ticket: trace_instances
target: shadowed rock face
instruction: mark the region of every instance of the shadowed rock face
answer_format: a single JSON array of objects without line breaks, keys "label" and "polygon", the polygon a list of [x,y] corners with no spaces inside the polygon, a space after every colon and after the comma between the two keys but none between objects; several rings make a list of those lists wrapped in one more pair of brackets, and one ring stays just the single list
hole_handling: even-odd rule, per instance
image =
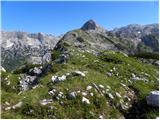
[{"label": "shadowed rock face", "polygon": [[99,28],[99,26],[94,22],[96,21],[90,20],[88,21],[83,25],[81,29],[84,30],[95,30]]},{"label": "shadowed rock face", "polygon": [[101,33],[105,33],[107,30],[103,28],[103,27],[99,25],[93,20],[90,20],[86,22],[81,28],[81,30],[83,30],[89,32],[94,32]]}]

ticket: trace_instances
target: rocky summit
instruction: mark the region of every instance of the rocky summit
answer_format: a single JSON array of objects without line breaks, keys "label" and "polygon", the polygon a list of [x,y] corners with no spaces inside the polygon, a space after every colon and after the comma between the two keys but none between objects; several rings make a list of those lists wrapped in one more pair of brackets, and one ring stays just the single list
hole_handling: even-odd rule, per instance
[{"label": "rocky summit", "polygon": [[68,118],[77,119],[140,119],[148,119],[158,118],[159,112],[159,47],[159,31],[158,24],[142,25],[133,24],[123,27],[114,29],[109,31],[99,25],[93,20],[89,20],[80,28],[70,31],[69,31],[62,36],[54,36],[50,34],[38,33],[14,32],[10,32],[2,31],[1,52],[2,56],[1,77],[1,89],[2,93],[1,104],[1,114],[2,118],[23,119],[64,119]]}]

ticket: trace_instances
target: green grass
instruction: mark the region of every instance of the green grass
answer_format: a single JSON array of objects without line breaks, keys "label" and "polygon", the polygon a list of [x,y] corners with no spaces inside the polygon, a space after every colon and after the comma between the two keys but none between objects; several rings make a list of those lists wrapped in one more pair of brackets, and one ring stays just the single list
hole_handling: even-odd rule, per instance
[{"label": "green grass", "polygon": [[[150,91],[158,89],[158,82],[156,78],[158,77],[158,70],[155,66],[145,64],[140,62],[134,58],[124,56],[122,53],[115,52],[109,51],[103,51],[98,57],[92,54],[87,52],[81,52],[75,49],[75,50],[70,52],[70,58],[67,64],[60,64],[52,63],[52,68],[50,72],[44,76],[39,79],[39,83],[40,87],[23,92],[19,95],[10,88],[17,85],[19,80],[17,78],[20,74],[16,74],[6,73],[2,72],[2,81],[6,76],[10,75],[11,86],[7,86],[5,82],[2,85],[2,106],[4,106],[6,101],[7,101],[13,105],[19,101],[23,101],[23,106],[17,110],[2,111],[2,118],[56,118],[99,118],[100,115],[102,115],[106,118],[123,118],[123,114],[118,106],[120,99],[115,96],[116,91],[123,96],[126,94],[126,88],[125,88],[119,84],[123,82],[127,86],[131,86],[138,91],[138,94],[136,95],[137,101],[142,101]],[[91,103],[90,105],[85,105],[81,103],[82,95],[78,94],[78,98],[71,100],[66,99],[68,98],[57,100],[45,106],[39,105],[39,100],[52,97],[48,95],[48,91],[53,88],[59,91],[62,91],[67,96],[68,92],[81,90],[82,91],[86,91],[86,87],[94,82],[96,85],[102,84],[106,89],[108,85],[112,88],[108,91],[114,96],[114,100],[110,100],[106,95],[102,96],[93,89],[92,89],[86,93],[94,92],[94,96],[87,96]],[[51,83],[51,77],[54,75],[61,76],[67,73],[69,73],[76,70],[87,71],[85,78],[79,77],[80,76],[69,77],[66,81],[55,84]],[[131,75],[132,73],[141,78],[145,78],[149,81],[147,83],[143,81],[134,81],[131,83],[127,80],[131,80]],[[149,118],[153,118],[157,113],[157,109],[152,111],[147,111],[143,114]],[[109,72],[112,70],[112,76],[110,77],[105,74]],[[142,74],[142,72],[148,74],[149,76]],[[30,110],[34,111],[30,113],[27,112]],[[53,109],[48,108],[53,105]],[[64,103],[60,105],[60,101]],[[117,72],[120,75],[116,76]],[[72,50],[73,46],[69,49]],[[115,67],[116,70],[112,69]],[[66,90],[67,87],[69,91]]]}]

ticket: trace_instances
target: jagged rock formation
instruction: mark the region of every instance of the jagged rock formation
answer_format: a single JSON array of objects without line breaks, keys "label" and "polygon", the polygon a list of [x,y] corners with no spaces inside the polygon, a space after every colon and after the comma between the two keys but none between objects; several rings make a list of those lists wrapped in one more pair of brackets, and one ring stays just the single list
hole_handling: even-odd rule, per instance
[{"label": "jagged rock formation", "polygon": [[90,20],[86,22],[81,28],[81,30],[93,32],[97,31],[96,32],[104,33],[108,31],[99,25],[93,20]]},{"label": "jagged rock formation", "polygon": [[41,64],[50,61],[50,50],[52,50],[58,41],[61,37],[57,37],[47,34],[37,33],[33,34],[35,33],[16,32],[6,32],[2,31],[1,51],[2,58],[1,62],[7,70],[12,70],[16,68],[21,66],[22,65],[27,63],[25,62],[32,64]]},{"label": "jagged rock formation", "polygon": [[142,52],[148,51],[151,52],[158,52],[158,48],[160,48],[156,45],[159,43],[159,37],[158,39],[159,33],[159,29],[158,24],[139,25],[137,24],[131,24],[129,25],[124,27],[118,28],[116,28],[111,31],[109,31],[109,33],[110,35],[120,39],[128,41],[128,40],[133,42],[137,50],[135,51]]},{"label": "jagged rock formation", "polygon": [[58,50],[62,51],[62,46],[73,46],[83,51],[89,51],[96,54],[98,52],[104,50],[109,50],[120,51],[124,53],[131,54],[133,54],[141,52],[158,52],[159,47],[158,44],[159,43],[158,34],[159,29],[158,28],[158,24],[144,25],[146,26],[136,25],[131,25],[110,31],[108,31],[98,25],[95,21],[91,20],[89,20],[79,29],[74,30],[67,33],[66,33],[56,46],[55,49],[60,49]]}]

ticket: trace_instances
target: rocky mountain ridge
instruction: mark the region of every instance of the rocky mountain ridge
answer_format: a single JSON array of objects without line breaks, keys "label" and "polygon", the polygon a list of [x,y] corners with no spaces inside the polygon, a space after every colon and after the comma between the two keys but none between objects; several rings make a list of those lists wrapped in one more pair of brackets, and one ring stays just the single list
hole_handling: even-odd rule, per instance
[{"label": "rocky mountain ridge", "polygon": [[99,51],[104,50],[109,50],[120,51],[127,54],[133,54],[141,52],[158,52],[159,47],[158,44],[159,43],[158,32],[159,31],[158,24],[154,24],[146,25],[144,26],[135,24],[126,26],[126,27],[119,28],[109,31],[105,29],[99,25],[93,20],[89,20],[79,29],[67,32],[64,36],[58,36],[56,37],[49,34],[45,34],[39,33],[35,34],[22,32],[6,32],[2,31],[1,53],[3,57],[2,59],[2,63],[3,67],[9,70],[13,70],[13,68],[19,67],[26,63],[36,64],[40,64],[49,62],[51,57],[51,52],[54,48],[56,46],[60,46],[56,44],[58,43],[63,44],[59,42],[62,41],[66,44],[64,45],[70,45],[78,48],[79,49],[86,51],[92,51],[92,53],[97,54]]},{"label": "rocky mountain ridge", "polygon": [[[155,48],[157,37],[153,35],[147,34],[143,40],[144,43],[140,47],[145,53],[131,56],[130,54],[132,54],[143,51],[138,50],[134,42],[127,38],[126,39],[117,37],[116,35],[112,35],[110,31],[106,31],[92,20],[90,20],[79,29],[67,32],[62,38],[55,40],[53,36],[48,37],[48,36],[40,34],[30,37],[30,35],[23,35],[23,33],[11,35],[5,34],[7,36],[3,42],[3,49],[4,60],[1,69],[1,82],[2,100],[1,104],[2,112],[2,118],[36,119],[34,118],[61,119],[71,118],[80,119],[110,119],[117,118],[115,119],[134,118],[156,118],[159,114],[159,73],[158,62],[159,58],[156,52],[159,52]],[[5,64],[17,68],[13,71],[10,71],[4,67]],[[150,63],[153,58],[156,62],[156,65]],[[30,64],[24,62],[28,57]],[[143,63],[139,58],[148,61]],[[146,54],[147,50],[151,50],[149,54]],[[18,61],[23,61],[23,63],[18,63]],[[11,42],[7,43],[8,38]]]}]

